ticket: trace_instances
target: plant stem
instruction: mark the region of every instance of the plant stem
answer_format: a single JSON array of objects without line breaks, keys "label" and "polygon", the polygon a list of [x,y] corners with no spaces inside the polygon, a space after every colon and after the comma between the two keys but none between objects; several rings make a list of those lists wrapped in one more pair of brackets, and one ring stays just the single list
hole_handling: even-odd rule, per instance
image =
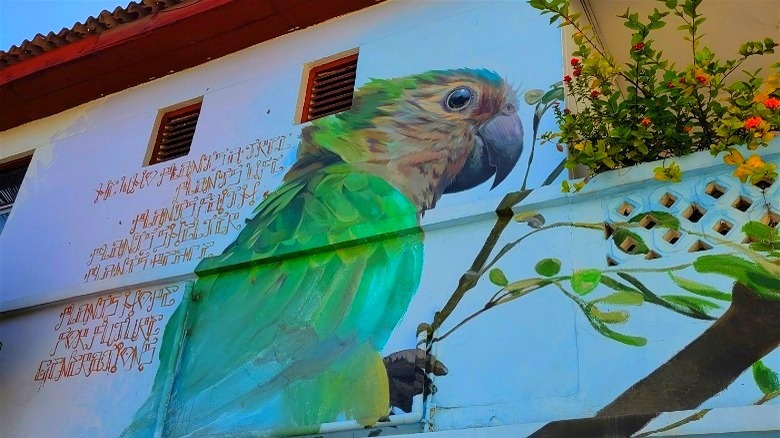
[{"label": "plant stem", "polygon": [[[639,434],[633,436],[636,438],[642,438],[657,433],[665,432],[695,421],[702,419],[706,414],[713,409],[703,409],[678,421],[663,427]],[[779,396],[780,396],[780,391],[776,391],[768,394],[765,394],[757,401],[753,404],[757,406],[765,403]]]},{"label": "plant stem", "polygon": [[[512,207],[518,204],[530,194],[533,190],[512,192],[505,195],[496,210],[498,217],[490,233],[469,269],[461,277],[455,290],[441,311],[436,312],[428,333],[428,339],[429,345],[435,332],[451,314],[468,291],[476,286],[477,280],[481,277],[482,268],[493,250],[503,232],[510,222],[513,215]],[[563,159],[548,176],[541,185],[545,186],[549,185],[562,173],[566,159]]]},{"label": "plant stem", "polygon": [[710,413],[711,409],[703,409],[678,421],[661,428],[642,433],[634,436],[634,438],[646,437],[656,433],[665,432],[676,428],[691,422],[701,420],[709,411]]},{"label": "plant stem", "polygon": [[585,223],[563,222],[558,222],[549,225],[540,227],[505,245],[492,260],[485,265],[477,274],[478,276],[482,275],[495,265],[503,256],[524,240],[529,237],[540,232],[556,228],[566,227],[602,230],[603,225],[600,223]]},{"label": "plant stem", "polygon": [[[618,70],[617,66],[612,61],[610,57],[596,45],[588,35],[584,32],[580,26],[567,15],[560,14],[559,12],[552,9],[546,9],[553,13],[559,14],[562,20],[576,29],[594,50],[607,61],[612,68]],[[641,87],[639,83],[623,73],[618,71],[618,75],[622,77],[637,88],[646,98],[653,95]]]}]

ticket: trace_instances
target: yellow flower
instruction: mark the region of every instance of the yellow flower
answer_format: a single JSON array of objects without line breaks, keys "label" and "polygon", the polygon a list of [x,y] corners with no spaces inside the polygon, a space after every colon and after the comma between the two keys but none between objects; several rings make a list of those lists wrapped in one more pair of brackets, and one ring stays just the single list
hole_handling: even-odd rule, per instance
[{"label": "yellow flower", "polygon": [[575,149],[579,151],[583,151],[585,146],[585,144],[581,142],[582,143],[578,143],[573,146],[574,148]]}]

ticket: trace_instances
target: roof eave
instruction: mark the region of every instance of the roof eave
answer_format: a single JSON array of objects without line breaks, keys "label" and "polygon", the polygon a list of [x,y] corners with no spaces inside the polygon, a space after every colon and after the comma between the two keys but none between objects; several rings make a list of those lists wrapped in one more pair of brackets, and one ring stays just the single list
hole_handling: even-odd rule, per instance
[{"label": "roof eave", "polygon": [[65,110],[104,96],[192,67],[291,32],[373,5],[384,0],[202,0],[182,3],[159,12],[14,63],[0,70],[0,132]]}]

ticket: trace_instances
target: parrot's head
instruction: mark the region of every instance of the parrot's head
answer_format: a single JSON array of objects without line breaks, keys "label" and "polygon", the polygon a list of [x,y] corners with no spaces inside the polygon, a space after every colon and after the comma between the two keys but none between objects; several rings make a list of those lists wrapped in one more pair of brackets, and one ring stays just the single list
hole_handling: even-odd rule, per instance
[{"label": "parrot's head", "polygon": [[442,194],[462,191],[483,183],[495,175],[493,187],[503,181],[514,167],[522,152],[523,130],[517,111],[517,93],[496,73],[488,70],[458,69],[454,70],[440,70],[394,79],[374,79],[356,90],[351,110],[315,121],[303,131],[299,159],[325,154],[335,154],[341,160],[386,179],[407,195],[423,211],[433,207]]}]

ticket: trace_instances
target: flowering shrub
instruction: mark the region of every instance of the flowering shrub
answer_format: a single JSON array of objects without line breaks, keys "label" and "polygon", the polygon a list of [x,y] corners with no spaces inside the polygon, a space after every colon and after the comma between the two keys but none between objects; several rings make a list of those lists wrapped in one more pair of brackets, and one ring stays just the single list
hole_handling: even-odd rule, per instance
[{"label": "flowering shrub", "polygon": [[[703,0],[661,0],[663,12],[657,9],[644,20],[630,10],[620,17],[633,32],[629,48],[630,61],[622,67],[594,43],[591,27],[580,25],[579,14],[569,13],[569,0],[528,0],[531,6],[551,15],[550,22],[574,27],[573,41],[577,47],[571,58],[572,74],[563,77],[563,87],[574,106],[572,110],[553,107],[560,131],[542,134],[542,140],[569,145],[568,169],[583,164],[593,173],[710,149],[713,155],[725,154],[725,162],[737,167],[734,175],[745,181],[775,180],[778,176],[776,165],[764,162],[756,154],[745,160],[733,147],[744,144],[751,150],[768,144],[780,127],[780,62],[771,66],[774,72],[765,79],[758,76],[759,71],[748,73],[748,79],[727,84],[726,80],[748,57],[773,53],[777,44],[771,38],[745,43],[739,49],[739,58],[725,61],[718,59],[708,48],[700,46],[700,25],[706,20],[696,10]],[[653,47],[652,32],[665,26],[668,15],[678,16],[682,23],[679,27],[691,47],[692,63],[679,70]],[[656,179],[680,181],[680,167],[670,161],[655,170]]]}]

